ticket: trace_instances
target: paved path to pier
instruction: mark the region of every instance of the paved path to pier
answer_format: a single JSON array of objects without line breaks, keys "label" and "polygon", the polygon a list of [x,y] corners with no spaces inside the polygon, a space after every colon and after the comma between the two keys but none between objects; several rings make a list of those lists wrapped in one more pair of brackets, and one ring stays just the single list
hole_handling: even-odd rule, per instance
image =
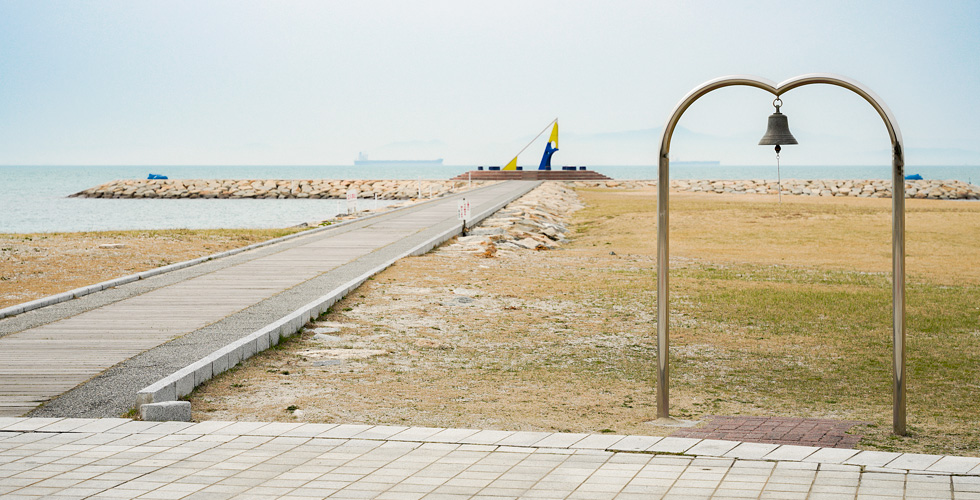
[{"label": "paved path to pier", "polygon": [[509,181],[468,191],[242,253],[0,320],[0,416],[20,416],[34,410],[34,416],[117,417],[133,405],[137,390],[274,321],[316,297],[393,258],[462,226],[457,219],[457,200],[465,196],[476,215],[517,198],[539,183]]},{"label": "paved path to pier", "polygon": [[912,454],[684,438],[357,425],[207,421],[198,423],[130,421],[122,418],[96,419],[0,418],[0,495],[5,499],[67,498],[226,499],[328,498],[419,499],[582,499],[586,500],[717,499],[980,499],[980,458]]}]

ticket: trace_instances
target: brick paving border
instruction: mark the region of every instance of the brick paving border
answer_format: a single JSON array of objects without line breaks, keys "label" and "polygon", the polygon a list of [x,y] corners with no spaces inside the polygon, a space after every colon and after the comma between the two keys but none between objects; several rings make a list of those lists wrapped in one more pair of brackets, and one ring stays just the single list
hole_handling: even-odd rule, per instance
[{"label": "brick paving border", "polygon": [[825,419],[793,418],[789,417],[727,416],[708,416],[705,424],[696,428],[679,429],[671,433],[671,437],[680,437],[729,440],[762,443],[841,448],[854,448],[863,436],[862,434],[847,434],[848,429],[868,422]]}]

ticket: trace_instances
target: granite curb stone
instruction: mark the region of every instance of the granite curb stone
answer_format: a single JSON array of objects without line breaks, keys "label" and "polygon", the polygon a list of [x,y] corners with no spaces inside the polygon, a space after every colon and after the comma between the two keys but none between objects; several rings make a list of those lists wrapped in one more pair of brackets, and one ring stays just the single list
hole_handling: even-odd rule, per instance
[{"label": "granite curb stone", "polygon": [[174,421],[189,422],[191,419],[191,406],[189,402],[185,401],[170,401],[158,403],[145,404],[140,407],[140,416],[143,421]]}]

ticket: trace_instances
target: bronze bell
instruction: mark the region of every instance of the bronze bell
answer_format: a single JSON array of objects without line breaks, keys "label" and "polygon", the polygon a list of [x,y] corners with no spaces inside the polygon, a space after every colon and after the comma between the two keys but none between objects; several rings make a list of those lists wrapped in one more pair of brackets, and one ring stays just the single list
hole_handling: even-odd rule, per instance
[{"label": "bronze bell", "polygon": [[794,145],[799,144],[789,130],[787,116],[780,113],[779,109],[782,104],[781,99],[777,98],[772,102],[776,109],[775,113],[771,114],[768,121],[768,128],[765,134],[758,144],[761,145],[776,145],[777,149],[781,145]]}]

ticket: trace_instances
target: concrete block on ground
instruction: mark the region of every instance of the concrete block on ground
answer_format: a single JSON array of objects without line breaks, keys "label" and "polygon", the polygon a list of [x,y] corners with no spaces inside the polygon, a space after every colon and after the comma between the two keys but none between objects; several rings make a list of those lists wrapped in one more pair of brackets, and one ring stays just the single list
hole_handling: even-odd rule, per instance
[{"label": "concrete block on ground", "polygon": [[249,358],[256,353],[256,341],[253,337],[246,340],[248,341],[243,342],[241,346],[241,359],[244,360]]},{"label": "concrete block on ground", "polygon": [[193,367],[186,367],[179,370],[169,377],[174,379],[176,386],[176,397],[179,398],[191,393],[195,386],[195,371]]},{"label": "concrete block on ground", "polygon": [[225,347],[226,351],[225,356],[227,359],[227,369],[231,369],[237,365],[242,361],[243,345],[239,344],[234,344]]},{"label": "concrete block on ground", "polygon": [[212,362],[209,355],[209,357],[203,359],[190,366],[194,367],[194,387],[198,386],[212,378],[213,374]]},{"label": "concrete block on ground", "polygon": [[171,401],[159,403],[145,404],[140,407],[140,413],[142,421],[151,421],[155,422],[168,421],[174,421],[187,422],[191,421],[191,406],[190,402],[184,401]]},{"label": "concrete block on ground", "polygon": [[253,335],[259,332],[269,330],[275,330],[279,331],[281,336],[283,331],[288,327],[289,320],[289,316],[284,316],[274,322],[269,324],[253,333]]},{"label": "concrete block on ground", "polygon": [[25,304],[18,305],[6,308],[0,309],[0,318],[17,315],[25,312]]},{"label": "concrete block on ground", "polygon": [[77,293],[79,290],[62,293],[39,299],[25,304],[25,310],[31,310],[52,305],[70,300],[85,295]]},{"label": "concrete block on ground", "polygon": [[127,284],[138,280],[139,278],[135,275],[130,275],[119,278],[113,279],[102,283],[102,290],[107,289]]},{"label": "concrete block on ground", "polygon": [[333,296],[328,298],[328,299],[321,303],[318,316],[324,314],[337,302],[337,297]]},{"label": "concrete block on ground", "polygon": [[290,320],[285,330],[289,332],[288,336],[300,330],[305,323],[302,317],[298,315],[290,316]]},{"label": "concrete block on ground", "polygon": [[257,353],[266,350],[270,347],[270,332],[266,330],[260,330],[256,336],[255,343],[255,352]]},{"label": "concrete block on ground", "polygon": [[227,346],[212,353],[205,359],[210,362],[212,369],[212,377],[224,372],[229,369],[228,358],[228,351]]},{"label": "concrete block on ground", "polygon": [[95,291],[99,291],[99,288],[96,286],[85,286],[87,287],[82,287],[71,291],[73,298],[79,298],[89,294]]},{"label": "concrete block on ground", "polygon": [[143,404],[156,403],[160,402],[173,401],[177,399],[176,392],[176,382],[167,377],[150,385],[143,389],[137,394],[136,407],[138,408]]}]

